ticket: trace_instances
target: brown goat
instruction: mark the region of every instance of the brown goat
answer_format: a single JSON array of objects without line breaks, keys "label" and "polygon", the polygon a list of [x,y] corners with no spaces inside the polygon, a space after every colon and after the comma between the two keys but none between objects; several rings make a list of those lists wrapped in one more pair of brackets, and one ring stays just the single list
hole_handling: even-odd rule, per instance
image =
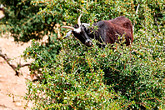
[{"label": "brown goat", "polygon": [[[82,23],[80,22],[81,14],[80,17],[78,19],[78,24],[73,27],[69,26],[62,26],[62,28],[72,29],[68,32],[66,36],[67,37],[72,33],[73,33],[75,37],[79,39],[82,43],[88,46],[92,46],[92,43],[91,38],[93,38],[97,40],[101,43],[105,43],[105,44],[109,43],[113,44],[115,42],[119,42],[120,37],[124,36],[125,38],[125,43],[127,46],[131,44],[133,41],[133,32],[132,25],[131,21],[127,18],[123,16],[115,18],[115,19],[110,20],[106,20],[100,21],[96,23],[95,22],[91,28],[90,25],[86,23]],[[97,29],[93,28],[96,26]]]}]

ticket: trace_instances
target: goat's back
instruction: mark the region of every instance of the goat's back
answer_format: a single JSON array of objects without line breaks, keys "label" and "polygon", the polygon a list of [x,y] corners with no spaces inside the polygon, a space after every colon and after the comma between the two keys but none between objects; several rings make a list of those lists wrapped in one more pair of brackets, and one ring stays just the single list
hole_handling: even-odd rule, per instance
[{"label": "goat's back", "polygon": [[[93,25],[99,26],[98,27],[98,33],[96,32],[98,35],[96,36],[101,36],[104,42],[107,43],[111,43],[111,44],[115,42],[119,42],[118,40],[118,36],[123,36],[124,34],[126,41],[126,45],[131,45],[129,44],[133,42],[133,36],[132,25],[131,21],[127,18],[123,16],[110,20],[106,20],[100,21],[97,23]],[[99,39],[99,38],[100,37],[96,38]]]},{"label": "goat's back", "polygon": [[131,21],[127,18],[123,16],[121,16],[114,19],[108,21],[114,24],[122,27],[126,29],[129,29],[133,35],[132,25]]}]

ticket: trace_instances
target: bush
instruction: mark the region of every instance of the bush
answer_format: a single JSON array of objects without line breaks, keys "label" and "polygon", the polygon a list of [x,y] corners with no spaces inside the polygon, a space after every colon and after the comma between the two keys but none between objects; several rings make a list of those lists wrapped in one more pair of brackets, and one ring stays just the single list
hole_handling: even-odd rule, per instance
[{"label": "bush", "polygon": [[[36,76],[38,80],[36,82],[28,81],[28,91],[26,99],[34,101],[35,109],[164,109],[164,94],[165,89],[164,82],[165,67],[164,50],[164,27],[163,21],[165,18],[163,14],[163,0],[151,1],[153,2],[145,1],[131,1],[133,0],[125,1],[121,0],[113,1],[103,0],[105,1],[82,1],[80,0],[76,1],[56,0],[50,1],[37,0],[27,1],[20,0],[15,3],[15,1],[11,2],[11,7],[6,7],[10,10],[8,15],[13,17],[12,20],[9,16],[8,21],[11,26],[11,31],[16,40],[20,40],[27,41],[32,38],[37,38],[40,34],[49,36],[49,42],[45,44],[41,44],[33,41],[32,46],[26,49],[24,53],[24,57],[34,59],[34,62],[30,65],[31,74]],[[62,37],[65,33],[64,29],[60,29],[60,25],[68,24],[68,25],[77,23],[77,19],[80,14],[79,15],[81,9],[83,12],[82,22],[92,23],[100,20],[104,20],[124,15],[132,21],[134,26],[134,41],[132,45],[127,47],[126,45],[114,44],[112,49],[110,44],[103,49],[95,45],[92,47],[87,47],[82,44],[76,39],[72,37],[65,39]],[[13,9],[15,9],[16,15],[11,15]],[[17,4],[14,8],[13,4]]]},{"label": "bush", "polygon": [[[54,40],[48,45],[44,45],[40,46],[39,44],[33,43],[32,47],[27,49],[25,53],[26,58],[30,56],[36,60],[31,66],[31,74],[36,74],[39,78],[38,83],[29,82],[29,89],[28,98],[35,101],[36,107],[46,109],[50,108],[67,109],[106,109],[110,108],[115,109],[139,109],[143,109],[162,108],[163,103],[164,91],[164,67],[163,48],[162,44],[156,44],[157,48],[151,46],[147,44],[143,46],[137,44],[133,44],[129,47],[117,45],[114,49],[109,48],[109,44],[103,49],[99,48],[95,45],[93,48],[88,48],[83,45],[82,46],[76,41],[72,39]],[[161,42],[163,37],[156,40]],[[140,39],[140,42],[143,42],[143,39]]]}]

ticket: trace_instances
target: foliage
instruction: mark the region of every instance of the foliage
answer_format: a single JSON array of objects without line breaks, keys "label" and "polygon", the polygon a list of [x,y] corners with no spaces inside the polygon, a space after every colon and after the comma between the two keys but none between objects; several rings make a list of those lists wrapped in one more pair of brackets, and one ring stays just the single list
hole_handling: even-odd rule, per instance
[{"label": "foliage", "polygon": [[[113,47],[116,49],[111,49],[109,44],[103,49],[99,48],[95,45],[94,47],[88,48],[73,39],[54,40],[48,45],[42,45],[42,46],[37,43],[33,43],[32,47],[27,49],[25,53],[25,57],[35,58],[35,62],[31,66],[31,74],[36,74],[40,77],[38,83],[29,82],[29,93],[27,96],[28,99],[35,100],[36,107],[46,109],[52,108],[61,109],[129,109],[140,109],[163,108],[164,86],[164,58],[163,47],[161,41],[163,39],[162,37],[154,40],[158,41],[155,46],[156,47],[150,45],[151,41],[142,45],[138,45],[138,43],[132,44],[131,47],[122,46],[118,45]],[[140,38],[141,43],[146,41]]]},{"label": "foliage", "polygon": [[[165,33],[164,22],[165,19],[163,11],[164,9],[163,0],[147,1],[149,0],[127,0],[129,1],[121,0],[112,1],[106,0],[102,1],[92,0],[84,1],[80,0],[74,1],[76,0],[34,0],[30,1],[26,0],[16,0],[8,2],[4,0],[4,4],[6,2],[7,16],[4,20],[5,23],[11,27],[10,30],[16,40],[28,41],[32,38],[39,38],[45,35],[49,35],[49,42],[42,44],[33,41],[32,45],[24,51],[24,57],[34,59],[34,61],[29,68],[30,68],[32,75],[36,75],[38,79],[36,82],[28,81],[28,92],[26,98],[35,102],[35,109],[113,109],[164,109],[165,85],[164,79],[165,71],[165,60],[164,31]],[[104,48],[99,48],[95,43],[93,47],[86,47],[73,37],[66,39],[62,39],[65,34],[65,29],[60,29],[60,25],[73,25],[77,23],[77,19],[81,12],[83,13],[82,22],[92,23],[101,20],[105,20],[123,15],[129,18],[132,22],[134,26],[134,41],[132,45],[128,47],[124,45],[122,46],[118,44],[108,45]],[[98,42],[93,40],[94,43]]]}]

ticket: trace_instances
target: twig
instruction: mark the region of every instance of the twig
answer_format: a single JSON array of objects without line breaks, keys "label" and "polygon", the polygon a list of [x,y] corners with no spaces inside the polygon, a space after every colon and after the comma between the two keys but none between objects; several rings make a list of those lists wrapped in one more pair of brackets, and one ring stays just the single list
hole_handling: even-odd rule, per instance
[{"label": "twig", "polygon": [[136,15],[137,15],[140,4],[138,4],[136,11]]},{"label": "twig", "polygon": [[10,61],[10,57],[9,59],[6,54],[4,54],[0,53],[0,57],[2,57],[7,63],[16,73],[17,77],[19,74],[20,73],[16,70],[16,66],[12,64],[8,61]]},{"label": "twig", "polygon": [[[158,32],[162,32],[160,30],[160,26],[158,24],[156,17],[154,17],[155,22],[158,28]],[[156,16],[155,13],[154,11],[154,16]]]},{"label": "twig", "polygon": [[20,63],[19,67],[21,68],[26,66],[30,66],[32,64],[30,63],[26,63],[28,64],[23,64],[21,65]]},{"label": "twig", "polygon": [[14,75],[19,76],[19,71],[18,70],[22,67],[29,66],[31,64],[22,64],[24,65],[19,64],[17,67],[14,65],[10,63],[10,59],[6,54],[2,54],[0,50],[0,57],[2,57],[7,63],[16,73],[16,74]]},{"label": "twig", "polygon": [[[140,4],[139,3],[136,9],[135,18],[138,13],[139,8]],[[135,21],[136,17],[134,20],[133,27],[133,33],[134,31]]]}]

